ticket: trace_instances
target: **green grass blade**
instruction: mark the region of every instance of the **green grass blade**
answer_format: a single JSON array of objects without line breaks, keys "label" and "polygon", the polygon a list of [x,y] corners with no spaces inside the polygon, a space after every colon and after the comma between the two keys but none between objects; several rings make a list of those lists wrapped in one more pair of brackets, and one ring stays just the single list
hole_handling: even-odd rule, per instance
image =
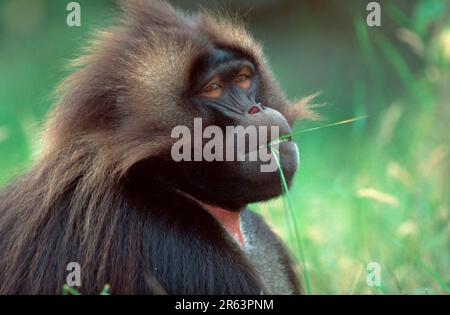
[{"label": "green grass blade", "polygon": [[309,278],[308,272],[307,270],[305,257],[301,240],[301,236],[293,204],[285,178],[284,173],[281,167],[279,156],[280,156],[279,151],[272,147],[270,147],[273,153],[280,175],[282,187],[287,203],[289,211],[291,218],[293,228],[295,235],[296,242],[299,253],[300,258],[303,266],[303,276],[305,284],[307,294],[309,295],[312,293]]}]

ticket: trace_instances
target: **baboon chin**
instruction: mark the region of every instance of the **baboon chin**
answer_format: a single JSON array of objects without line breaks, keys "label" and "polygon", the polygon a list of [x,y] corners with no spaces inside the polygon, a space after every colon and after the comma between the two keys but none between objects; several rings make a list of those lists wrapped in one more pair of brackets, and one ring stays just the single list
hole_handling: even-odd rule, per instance
[{"label": "baboon chin", "polygon": [[[98,294],[106,284],[110,284],[112,294],[298,294],[302,291],[291,260],[281,242],[258,215],[245,208],[249,203],[266,200],[282,194],[281,173],[289,185],[298,166],[297,147],[291,137],[294,120],[312,117],[306,102],[291,103],[284,96],[273,77],[259,44],[238,21],[203,11],[197,15],[186,16],[164,1],[131,0],[120,2],[124,17],[119,25],[98,33],[85,55],[75,61],[76,70],[62,84],[59,90],[61,96],[45,125],[43,153],[28,172],[15,180],[0,194],[0,294],[60,294],[66,281],[68,263],[77,262],[81,267],[81,294]],[[239,139],[224,149],[224,157],[232,148],[248,159],[175,161],[172,152],[177,139],[171,133],[179,125],[193,130],[195,119],[202,120],[202,132],[213,126],[224,133],[215,137],[227,144],[231,138],[225,131],[230,127],[269,129],[262,144],[244,137],[245,150],[239,151]],[[271,171],[260,171],[267,162],[249,158],[263,147],[278,162]],[[207,142],[200,144],[200,152],[207,152]],[[191,142],[192,157],[198,147]],[[277,128],[276,136],[269,131]]]}]

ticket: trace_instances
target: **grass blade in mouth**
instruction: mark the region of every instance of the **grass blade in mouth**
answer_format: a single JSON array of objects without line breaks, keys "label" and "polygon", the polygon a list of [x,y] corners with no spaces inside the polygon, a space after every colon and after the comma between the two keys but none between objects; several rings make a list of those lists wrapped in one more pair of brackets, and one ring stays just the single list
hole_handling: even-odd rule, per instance
[{"label": "grass blade in mouth", "polygon": [[327,128],[345,124],[353,123],[359,121],[364,120],[368,118],[368,116],[362,116],[358,117],[341,121],[321,126],[309,128],[307,129],[301,130],[295,133],[296,134],[300,134],[314,131]]},{"label": "grass blade in mouth", "polygon": [[[310,295],[311,291],[305,257],[301,240],[300,229],[297,223],[298,222],[296,217],[295,212],[292,201],[290,197],[288,186],[280,163],[280,155],[278,149],[274,148],[269,143],[269,148],[271,149],[277,165],[280,174],[282,189],[284,194],[283,198],[287,206],[285,209],[287,213],[286,215],[291,218],[291,222],[295,235],[296,242],[299,253],[300,259],[303,266],[303,276],[307,294]],[[292,135],[282,136],[285,137],[289,137],[290,141],[292,140]]]},{"label": "grass blade in mouth", "polygon": [[282,136],[281,136],[273,140],[269,143],[269,147],[270,146],[278,145],[279,144],[293,141],[293,135],[291,134],[287,134]]}]

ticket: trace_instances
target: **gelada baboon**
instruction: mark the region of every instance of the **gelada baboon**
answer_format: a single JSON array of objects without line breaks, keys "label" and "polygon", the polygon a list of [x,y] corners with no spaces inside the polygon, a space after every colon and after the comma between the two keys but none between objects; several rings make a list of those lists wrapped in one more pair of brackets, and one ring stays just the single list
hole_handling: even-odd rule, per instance
[{"label": "gelada baboon", "polygon": [[[203,126],[278,126],[282,135],[290,134],[292,122],[309,114],[305,102],[289,103],[274,80],[260,46],[236,20],[203,11],[195,16],[183,15],[164,1],[133,0],[122,2],[123,18],[119,25],[99,33],[84,55],[74,62],[75,72],[61,85],[59,102],[51,113],[45,128],[42,154],[28,173],[18,178],[2,192],[0,199],[0,294],[60,294],[66,281],[68,263],[77,262],[81,267],[81,285],[78,289],[83,294],[97,294],[109,283],[113,294],[298,294],[300,286],[289,256],[281,243],[259,216],[245,208],[249,203],[267,200],[282,193],[279,172],[260,172],[261,161],[174,162],[170,154],[175,140],[170,135],[175,126],[192,126],[195,118],[202,118]],[[296,144],[288,139],[278,146],[285,179],[290,182],[297,168]]]}]

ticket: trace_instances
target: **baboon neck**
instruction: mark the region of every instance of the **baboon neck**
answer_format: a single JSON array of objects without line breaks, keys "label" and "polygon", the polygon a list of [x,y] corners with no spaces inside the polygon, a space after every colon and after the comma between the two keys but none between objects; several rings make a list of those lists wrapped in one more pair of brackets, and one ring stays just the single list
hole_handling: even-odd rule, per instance
[{"label": "baboon neck", "polygon": [[219,222],[236,242],[242,247],[244,246],[244,240],[242,231],[241,226],[241,213],[234,211],[230,211],[223,208],[217,206],[213,206],[202,203],[203,207]]}]

